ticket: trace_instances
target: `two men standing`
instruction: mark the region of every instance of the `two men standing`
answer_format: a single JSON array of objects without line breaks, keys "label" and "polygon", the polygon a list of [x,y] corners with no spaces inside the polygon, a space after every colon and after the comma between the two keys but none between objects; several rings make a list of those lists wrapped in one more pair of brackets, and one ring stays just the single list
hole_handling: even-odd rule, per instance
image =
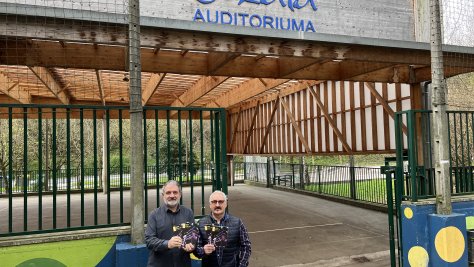
[{"label": "two men standing", "polygon": [[[179,204],[181,196],[181,189],[178,182],[171,180],[163,185],[162,189],[163,205],[156,209],[149,215],[147,227],[145,233],[145,241],[149,251],[148,267],[191,267],[190,253],[194,251],[195,255],[202,258],[202,267],[244,267],[248,266],[251,249],[251,244],[247,230],[240,219],[231,215],[226,212],[227,202],[227,198],[225,194],[219,190],[212,193],[209,199],[211,214],[204,217],[199,221],[199,229],[200,235],[196,249],[192,244],[188,244],[183,248],[181,248],[182,240],[179,236],[173,236],[172,226],[188,222],[194,222],[194,215],[191,210]],[[206,234],[204,226],[211,224],[228,227],[227,243],[225,247],[217,247],[208,243],[205,239]]]}]

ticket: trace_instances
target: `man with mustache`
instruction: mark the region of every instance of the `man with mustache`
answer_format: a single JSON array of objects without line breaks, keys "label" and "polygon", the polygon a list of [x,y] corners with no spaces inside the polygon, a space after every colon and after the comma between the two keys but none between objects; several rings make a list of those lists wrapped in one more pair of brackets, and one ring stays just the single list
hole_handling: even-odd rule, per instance
[{"label": "man with mustache", "polygon": [[[198,257],[202,258],[202,267],[247,267],[249,263],[249,259],[251,254],[251,242],[250,242],[247,230],[241,219],[233,216],[226,212],[227,204],[227,196],[221,191],[215,191],[210,195],[209,200],[211,214],[204,217],[199,221],[200,236],[195,253]],[[206,237],[206,233],[205,226],[210,224],[228,227],[227,228],[227,242],[225,247],[208,243],[209,241]]]},{"label": "man with mustache", "polygon": [[178,182],[174,180],[170,180],[163,185],[162,190],[163,205],[151,212],[148,218],[147,227],[145,233],[145,241],[149,250],[148,267],[191,267],[190,253],[194,250],[193,244],[188,244],[183,248],[181,248],[182,240],[179,236],[173,236],[172,226],[187,222],[194,223],[194,216],[193,211],[179,204],[181,196],[181,188]]}]

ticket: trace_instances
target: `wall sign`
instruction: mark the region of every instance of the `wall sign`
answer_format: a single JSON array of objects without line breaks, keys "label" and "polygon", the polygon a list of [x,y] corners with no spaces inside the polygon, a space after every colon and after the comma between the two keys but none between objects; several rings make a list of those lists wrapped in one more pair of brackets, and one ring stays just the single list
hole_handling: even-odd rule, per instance
[{"label": "wall sign", "polygon": [[[311,20],[301,19],[297,19],[289,17],[282,17],[265,14],[254,14],[243,12],[212,9],[212,4],[214,4],[225,0],[195,0],[204,6],[202,7],[197,7],[194,13],[193,21],[217,24],[223,24],[243,26],[249,26],[255,28],[260,28],[286,30],[309,32],[315,32],[315,28],[313,23]],[[244,5],[262,5],[271,6],[271,8],[287,8],[293,12],[297,12],[304,8],[312,9],[315,13],[318,9],[314,0],[234,0],[237,8]]]}]

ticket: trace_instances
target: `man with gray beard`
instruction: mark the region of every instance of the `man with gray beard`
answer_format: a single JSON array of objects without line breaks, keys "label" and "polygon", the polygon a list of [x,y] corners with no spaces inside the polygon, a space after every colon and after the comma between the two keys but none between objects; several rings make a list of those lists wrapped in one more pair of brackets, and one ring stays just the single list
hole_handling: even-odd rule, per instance
[{"label": "man with gray beard", "polygon": [[145,241],[149,250],[148,267],[191,267],[190,253],[194,250],[193,244],[188,244],[183,248],[181,248],[182,240],[179,236],[173,236],[173,226],[188,222],[190,223],[194,222],[194,216],[193,211],[183,206],[179,205],[179,201],[181,197],[181,189],[179,183],[174,180],[170,180],[163,185],[162,190],[163,205],[151,212],[148,218],[147,227],[145,233]]}]

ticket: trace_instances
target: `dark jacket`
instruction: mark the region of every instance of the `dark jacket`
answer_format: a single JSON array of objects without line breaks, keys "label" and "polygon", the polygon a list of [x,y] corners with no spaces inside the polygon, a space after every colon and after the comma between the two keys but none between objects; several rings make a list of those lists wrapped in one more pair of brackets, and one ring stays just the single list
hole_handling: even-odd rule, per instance
[{"label": "dark jacket", "polygon": [[240,219],[231,215],[227,214],[221,221],[219,225],[228,227],[227,245],[223,248],[216,248],[216,251],[209,255],[204,255],[202,248],[207,242],[204,226],[210,224],[218,224],[210,215],[204,217],[199,221],[200,235],[199,249],[196,250],[197,256],[202,257],[202,267],[244,267],[248,266],[248,262],[251,252],[251,243],[248,237],[248,233],[244,225]]},{"label": "dark jacket", "polygon": [[187,222],[194,222],[194,216],[191,210],[180,205],[176,213],[174,213],[165,206],[161,206],[153,211],[149,216],[147,226],[145,233],[145,241],[149,251],[148,267],[190,267],[191,263],[190,254],[179,248],[168,249],[168,241],[173,235],[172,226]]}]

